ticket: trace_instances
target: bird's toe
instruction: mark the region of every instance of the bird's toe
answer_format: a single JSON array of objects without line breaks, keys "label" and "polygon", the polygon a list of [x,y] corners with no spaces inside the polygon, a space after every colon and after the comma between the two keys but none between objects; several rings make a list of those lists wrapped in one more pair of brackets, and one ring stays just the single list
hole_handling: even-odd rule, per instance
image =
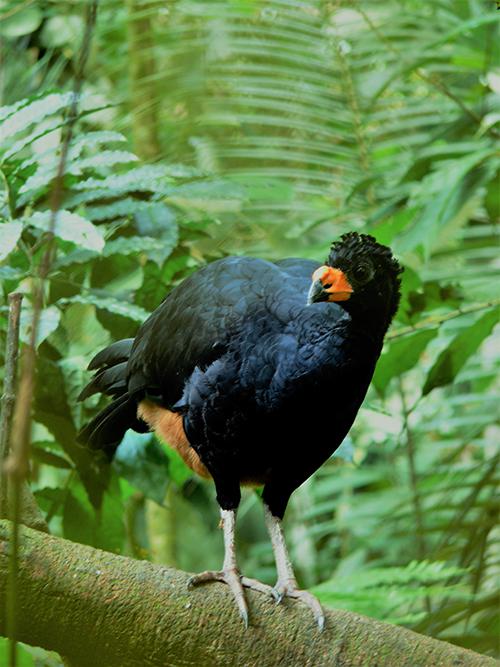
[{"label": "bird's toe", "polygon": [[320,631],[324,630],[325,620],[325,615],[320,603],[315,596],[308,591],[298,589],[291,584],[278,581],[274,588],[276,596],[277,604],[281,603],[284,598],[298,599],[308,606],[312,611],[316,622]]},{"label": "bird's toe", "polygon": [[324,612],[317,598],[309,592],[305,590],[294,590],[287,594],[289,597],[300,600],[308,606],[312,611],[317,624],[320,631],[324,630],[325,620]]},{"label": "bird's toe", "polygon": [[200,584],[212,582],[216,581],[220,582],[224,582],[224,573],[221,571],[212,571],[208,570],[194,575],[190,577],[187,583],[188,588],[192,588]]},{"label": "bird's toe", "polygon": [[238,608],[241,617],[246,629],[249,625],[248,614],[248,609],[244,594],[242,579],[237,569],[230,570],[214,571],[205,571],[192,576],[188,581],[188,588],[192,588],[200,584],[215,582],[222,582],[228,585],[232,593]]},{"label": "bird's toe", "polygon": [[265,595],[270,596],[277,602],[279,601],[279,597],[277,591],[273,587],[263,583],[255,579],[246,577],[242,577],[241,582],[244,587],[249,588]]}]

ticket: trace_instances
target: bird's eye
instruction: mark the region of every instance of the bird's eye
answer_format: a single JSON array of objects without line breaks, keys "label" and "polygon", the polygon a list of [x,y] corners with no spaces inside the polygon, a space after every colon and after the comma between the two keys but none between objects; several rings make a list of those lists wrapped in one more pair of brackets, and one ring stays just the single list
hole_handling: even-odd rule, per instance
[{"label": "bird's eye", "polygon": [[362,263],[355,266],[352,272],[354,277],[357,282],[363,284],[369,281],[373,274],[373,268],[368,263]]},{"label": "bird's eye", "polygon": [[323,289],[327,289],[331,288],[332,284],[333,283],[325,283],[327,284],[323,284]]}]

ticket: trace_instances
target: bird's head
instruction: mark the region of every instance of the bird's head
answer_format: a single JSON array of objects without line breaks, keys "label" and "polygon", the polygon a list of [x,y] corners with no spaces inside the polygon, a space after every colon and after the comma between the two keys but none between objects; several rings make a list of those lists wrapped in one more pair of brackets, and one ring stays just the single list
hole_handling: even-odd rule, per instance
[{"label": "bird's head", "polygon": [[349,312],[367,313],[376,312],[383,313],[388,324],[396,312],[400,298],[400,276],[402,269],[389,247],[379,244],[372,236],[351,232],[343,235],[338,241],[333,243],[326,263],[314,272],[308,296],[308,304],[324,301],[338,302]]}]

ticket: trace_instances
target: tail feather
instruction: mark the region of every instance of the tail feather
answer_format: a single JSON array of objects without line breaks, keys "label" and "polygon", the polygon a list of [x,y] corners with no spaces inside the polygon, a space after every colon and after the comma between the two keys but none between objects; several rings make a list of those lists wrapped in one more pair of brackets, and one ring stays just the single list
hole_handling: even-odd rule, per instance
[{"label": "tail feather", "polygon": [[134,338],[129,338],[120,340],[101,350],[90,362],[88,366],[88,370],[95,370],[100,368],[103,366],[113,366],[117,364],[128,360],[134,342]]},{"label": "tail feather", "polygon": [[127,363],[132,347],[134,339],[124,339],[109,346],[97,354],[91,361],[88,368],[97,371],[92,379],[81,392],[77,400],[81,401],[96,393],[113,396],[113,401],[93,418],[86,426],[82,428],[77,437],[77,441],[94,449],[102,450],[105,454],[111,460],[126,431],[131,428],[139,432],[148,432],[148,426],[141,420],[137,418],[137,397],[130,395],[127,390]]},{"label": "tail feather", "polygon": [[111,460],[127,429],[132,427],[138,422],[136,414],[137,408],[137,402],[126,393],[112,401],[109,405],[96,415],[79,433],[77,437],[78,442],[86,445],[93,449],[103,450],[110,460]]},{"label": "tail feather", "polygon": [[79,395],[77,400],[82,401],[96,393],[102,393],[108,395],[120,395],[127,391],[127,382],[126,373],[127,361],[111,366],[97,372],[92,379],[84,388]]}]

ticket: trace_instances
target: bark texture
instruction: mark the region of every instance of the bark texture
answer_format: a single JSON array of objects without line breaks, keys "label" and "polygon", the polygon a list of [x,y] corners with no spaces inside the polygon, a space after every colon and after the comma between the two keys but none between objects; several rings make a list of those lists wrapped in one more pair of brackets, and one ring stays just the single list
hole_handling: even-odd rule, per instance
[{"label": "bark texture", "polygon": [[[157,667],[205,666],[244,667],[288,666],[389,667],[491,667],[499,664],[492,659],[404,629],[344,611],[327,612],[326,630],[318,634],[310,611],[297,602],[286,601],[279,607],[259,593],[248,593],[252,626],[245,631],[230,594],[223,584],[212,584],[188,592],[186,573],[123,557],[58,538],[23,527],[20,547],[18,640],[58,651],[69,658],[75,667]],[[0,596],[4,599],[7,576],[9,522],[0,520]],[[5,632],[4,610],[0,608],[0,633]]]}]

